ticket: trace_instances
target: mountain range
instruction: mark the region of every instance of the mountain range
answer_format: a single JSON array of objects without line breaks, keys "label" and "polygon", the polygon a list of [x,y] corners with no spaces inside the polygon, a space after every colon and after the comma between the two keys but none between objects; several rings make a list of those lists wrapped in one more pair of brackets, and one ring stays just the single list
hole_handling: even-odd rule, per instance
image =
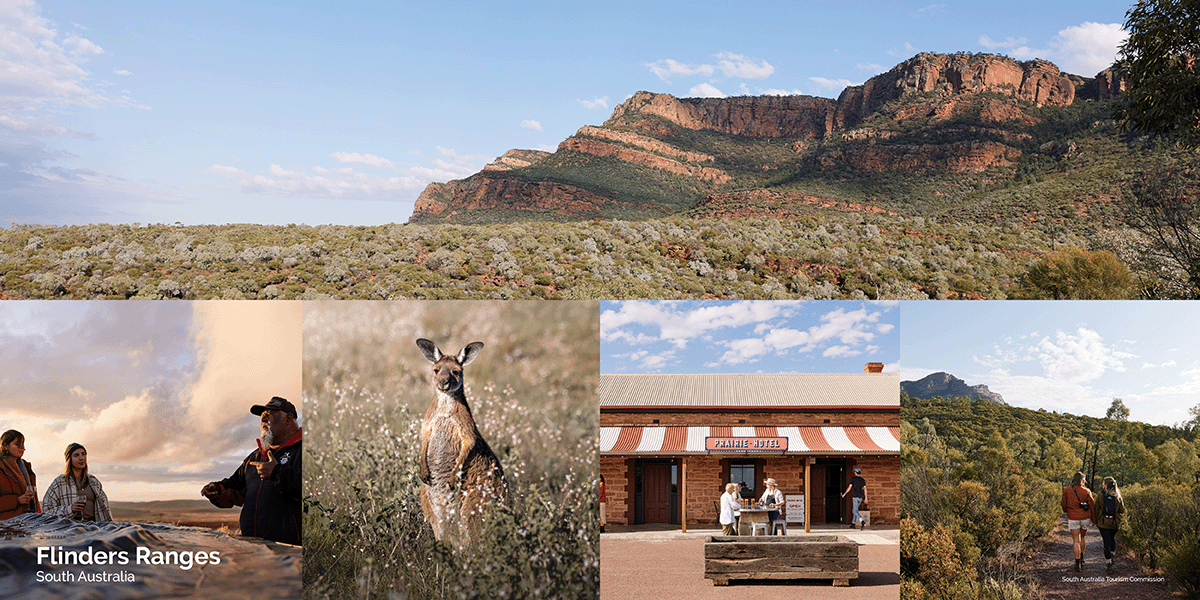
[{"label": "mountain range", "polygon": [[1002,404],[1006,404],[1000,394],[990,391],[986,385],[968,386],[965,381],[945,372],[938,372],[929,375],[917,381],[902,381],[900,385],[902,393],[914,398],[927,399],[938,397],[947,399],[961,397],[972,399],[984,399]]},{"label": "mountain range", "polygon": [[847,87],[837,99],[803,96],[689,98],[639,91],[620,104],[601,126],[583,126],[553,152],[513,149],[468,178],[428,185],[418,198],[409,223],[487,223],[507,221],[609,219],[635,220],[682,214],[693,217],[789,216],[826,210],[988,221],[1009,220],[1018,225],[1046,219],[1103,223],[1114,218],[1121,168],[1135,164],[1140,153],[1125,141],[1108,115],[1107,101],[1124,88],[1125,82],[1108,70],[1089,78],[1068,74],[1046,60],[1018,61],[999,55],[922,53],[859,85]]}]

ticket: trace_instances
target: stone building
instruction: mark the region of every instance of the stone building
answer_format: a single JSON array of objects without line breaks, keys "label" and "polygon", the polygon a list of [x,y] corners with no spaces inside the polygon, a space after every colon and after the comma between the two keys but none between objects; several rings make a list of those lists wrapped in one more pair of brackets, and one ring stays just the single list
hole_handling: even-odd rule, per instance
[{"label": "stone building", "polygon": [[[897,526],[900,512],[899,376],[881,373],[882,364],[869,362],[863,373],[687,374],[602,374],[598,390],[600,405],[600,470],[606,480],[608,520],[613,524],[637,525],[659,523],[708,526],[717,523],[719,498],[727,481],[744,482],[756,496],[762,496],[765,478],[773,478],[791,501],[804,497],[804,511],[792,510],[786,520],[799,523],[803,511],[811,525],[850,523],[851,500],[840,498],[857,466],[866,480],[872,525]],[[805,493],[806,477],[813,494]]]}]

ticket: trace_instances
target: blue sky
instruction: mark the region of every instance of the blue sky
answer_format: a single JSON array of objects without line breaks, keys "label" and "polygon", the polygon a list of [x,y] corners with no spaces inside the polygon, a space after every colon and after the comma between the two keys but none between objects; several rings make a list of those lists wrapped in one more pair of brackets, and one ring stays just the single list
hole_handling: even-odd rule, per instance
[{"label": "blue sky", "polygon": [[860,373],[867,362],[882,362],[890,373],[899,353],[898,303],[892,302],[809,301],[630,301],[601,303],[601,373],[754,373],[759,372]]},{"label": "blue sky", "polygon": [[1130,411],[1131,420],[1170,425],[1189,420],[1188,409],[1200,403],[1200,302],[1111,301],[1017,301],[943,302],[904,302],[900,310],[901,352],[899,371],[903,380],[914,380],[942,370],[965,380],[968,385],[986,384],[1010,405],[1103,417],[1114,398],[1121,398]]},{"label": "blue sky", "polygon": [[1090,77],[1111,63],[1122,36],[1120,25],[1131,2],[853,2],[829,3],[757,2],[460,3],[408,2],[107,2],[2,0],[0,12],[0,223],[257,223],[370,224],[405,221],[425,184],[468,176],[510,148],[552,149],[582,126],[603,123],[616,105],[640,89],[686,96],[795,93],[835,98],[846,85],[861,83],[920,52],[998,52],[1020,59],[1045,58],[1074,74]]},{"label": "blue sky", "polygon": [[64,468],[63,450],[74,441],[88,448],[89,470],[101,480],[111,501],[198,499],[203,484],[230,476],[255,447],[259,421],[248,409],[279,394],[300,406],[300,302],[215,301],[211,302],[96,302],[40,301],[0,303],[0,429],[16,429],[25,435],[26,456],[44,487]]}]

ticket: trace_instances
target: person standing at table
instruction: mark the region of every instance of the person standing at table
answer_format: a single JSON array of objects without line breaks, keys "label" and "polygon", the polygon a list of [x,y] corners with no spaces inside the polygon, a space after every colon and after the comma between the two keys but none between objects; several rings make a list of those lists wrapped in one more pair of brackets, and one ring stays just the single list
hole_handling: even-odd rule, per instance
[{"label": "person standing at table", "polygon": [[741,510],[742,506],[737,501],[737,493],[739,488],[737,484],[731,482],[725,485],[725,490],[720,499],[720,514],[719,521],[722,526],[722,535],[731,536],[738,535],[737,531],[734,525],[735,520],[734,511]]},{"label": "person standing at table", "polygon": [[784,502],[784,494],[778,489],[776,480],[769,478],[764,481],[767,487],[760,501],[768,508],[771,509],[768,515],[768,527],[772,532],[774,529],[774,522],[779,519]]}]

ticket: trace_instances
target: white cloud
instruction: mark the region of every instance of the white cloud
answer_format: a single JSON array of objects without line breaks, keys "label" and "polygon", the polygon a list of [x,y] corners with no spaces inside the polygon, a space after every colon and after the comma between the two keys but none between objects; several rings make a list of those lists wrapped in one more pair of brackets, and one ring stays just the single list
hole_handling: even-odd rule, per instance
[{"label": "white cloud", "polygon": [[674,77],[683,76],[702,75],[706,77],[712,76],[716,69],[711,65],[689,65],[670,59],[662,59],[653,63],[646,63],[645,66],[654,74],[664,81],[669,83]]},{"label": "white cloud", "polygon": [[691,88],[687,94],[691,97],[699,97],[722,98],[727,96],[714,86],[708,83],[702,83]]},{"label": "white cloud", "polygon": [[[678,348],[686,347],[690,341],[711,331],[724,328],[735,328],[765,322],[787,314],[795,306],[792,302],[743,302],[699,307],[689,311],[680,311],[674,302],[633,302],[623,302],[618,311],[604,310],[601,316],[601,338],[606,341],[623,340],[633,345],[665,341]],[[632,331],[626,328],[632,325],[651,328],[659,331],[657,336]]]},{"label": "white cloud", "polygon": [[742,79],[764,79],[774,73],[775,68],[765,60],[729,52],[722,52],[715,55],[716,64],[692,64],[682,63],[673,59],[662,59],[645,65],[650,71],[664,81],[670,83],[674,78],[696,76],[711,77],[719,71],[724,77]]},{"label": "white cloud", "polygon": [[320,166],[284,168],[274,163],[269,163],[265,173],[254,173],[237,167],[215,164],[200,172],[204,174],[221,176],[229,180],[243,193],[280,197],[399,201],[411,199],[414,192],[418,192],[432,181],[441,182],[463,178],[475,173],[489,159],[478,155],[459,155],[452,149],[437,147],[439,155],[430,165],[396,165],[393,161],[369,154],[336,152],[328,155],[344,164],[363,164],[400,170],[402,175],[383,177],[356,170],[351,167],[328,168]]},{"label": "white cloud", "polygon": [[206,174],[218,174],[230,178],[247,175],[245,171],[236,167],[214,164],[202,172]]},{"label": "white cloud", "polygon": [[746,79],[763,79],[774,73],[775,68],[764,60],[751,58],[746,56],[727,52],[716,54],[718,60],[716,67],[727,77]]},{"label": "white cloud", "polygon": [[1107,24],[1087,22],[1062,29],[1041,48],[1029,47],[1027,38],[1006,37],[1003,41],[996,41],[985,35],[980,35],[979,44],[990,50],[1000,50],[1018,60],[1039,58],[1053,62],[1064,72],[1090,77],[1112,65],[1118,54],[1118,48],[1128,35],[1119,23]]},{"label": "white cloud", "polygon": [[1106,345],[1097,331],[1079,327],[1074,334],[1061,331],[1056,332],[1054,341],[1044,337],[1033,349],[1042,365],[1048,378],[1075,383],[1082,383],[1096,379],[1109,370],[1124,371],[1123,359],[1133,356],[1117,351]]},{"label": "white cloud", "polygon": [[759,90],[760,95],[781,96],[804,95],[802,91],[798,89],[786,90],[770,88],[770,89]]},{"label": "white cloud", "polygon": [[272,162],[269,167],[269,171],[273,176],[280,177],[289,177],[294,178],[303,176],[300,172],[286,170]]},{"label": "white cloud", "polygon": [[391,169],[395,169],[397,165],[393,161],[371,154],[367,154],[339,152],[334,152],[329,155],[341,163],[356,163],[379,167],[385,167]]},{"label": "white cloud", "polygon": [[[109,222],[119,221],[124,214],[114,209],[112,198],[125,196],[119,203],[127,206],[135,196],[145,199],[147,188],[132,189],[124,180],[88,169],[64,167],[54,163],[79,157],[69,152],[50,148],[39,137],[97,138],[94,134],[75,131],[54,121],[63,106],[98,108],[106,105],[144,108],[126,92],[112,96],[104,90],[112,84],[95,81],[83,66],[89,57],[105,52],[98,44],[77,35],[60,36],[54,23],[41,15],[41,9],[31,0],[0,2],[0,89],[0,184],[0,207],[10,221],[57,223],[64,220],[62,198],[72,198],[71,213],[90,212]],[[152,192],[151,196],[163,197],[163,192]]]},{"label": "white cloud", "polygon": [[862,353],[862,351],[854,349],[848,346],[842,345],[837,345],[827,348],[821,355],[828,358],[842,358],[856,356]]},{"label": "white cloud", "polygon": [[87,39],[76,36],[71,36],[64,40],[64,45],[69,46],[73,48],[72,53],[77,55],[82,54],[103,54],[104,50],[98,45]]},{"label": "white cloud", "polygon": [[1107,24],[1086,22],[1077,26],[1069,27],[1060,31],[1048,44],[1053,52],[1051,59],[1065,72],[1090,77],[1111,66],[1118,54],[1118,49],[1128,36],[1119,23]]},{"label": "white cloud", "polygon": [[113,73],[118,75],[125,76],[129,76],[133,74],[131,72],[127,70],[122,69],[120,70],[114,70]]},{"label": "white cloud", "polygon": [[578,100],[579,103],[588,109],[607,109],[609,105],[609,100],[607,96],[603,97],[590,100]]},{"label": "white cloud", "polygon": [[885,71],[886,67],[882,65],[874,63],[857,63],[856,68],[874,73],[880,73]]},{"label": "white cloud", "polygon": [[[770,327],[761,337],[732,340],[724,344],[729,348],[718,360],[723,364],[738,364],[750,361],[769,353],[784,354],[790,352],[801,354],[826,346],[822,353],[824,357],[847,357],[861,354],[864,350],[856,347],[874,339],[875,335],[870,329],[882,330],[878,323],[882,313],[869,311],[865,308],[852,311],[839,308],[821,316],[820,323],[802,331],[785,327]],[[762,327],[757,327],[756,333],[762,332]]]},{"label": "white cloud", "polygon": [[821,89],[841,90],[845,88],[856,84],[846,79],[830,79],[822,77],[810,77],[809,80],[813,82]]},{"label": "white cloud", "polygon": [[542,131],[543,129],[542,125],[538,121],[534,120],[523,120],[521,123],[521,127],[535,130]]},{"label": "white cloud", "polygon": [[641,368],[653,370],[660,369],[675,362],[675,351],[666,351],[666,352],[651,354],[645,356],[640,361]]},{"label": "white cloud", "polygon": [[989,36],[981,35],[979,39],[979,44],[988,49],[1010,49],[1022,47],[1027,43],[1027,38],[1022,37],[1020,38],[1007,37],[1004,41],[994,41]]}]

